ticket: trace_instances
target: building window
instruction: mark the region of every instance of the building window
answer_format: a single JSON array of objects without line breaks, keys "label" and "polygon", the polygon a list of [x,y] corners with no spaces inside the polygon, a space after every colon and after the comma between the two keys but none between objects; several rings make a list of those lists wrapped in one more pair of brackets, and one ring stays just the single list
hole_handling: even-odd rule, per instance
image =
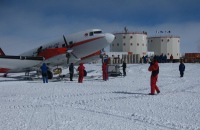
[{"label": "building window", "polygon": [[167,41],[169,42],[169,38]]},{"label": "building window", "polygon": [[178,52],[177,55],[178,57]]},{"label": "building window", "polygon": [[153,42],[153,40],[150,41]]},{"label": "building window", "polygon": [[162,41],[163,43],[163,38]]},{"label": "building window", "polygon": [[133,46],[133,43],[130,43],[131,46]]},{"label": "building window", "polygon": [[166,54],[169,55],[169,53]]},{"label": "building window", "polygon": [[130,36],[131,40],[133,37],[134,36]]},{"label": "building window", "polygon": [[144,46],[144,43],[141,45]]},{"label": "building window", "polygon": [[117,46],[119,46],[119,43],[117,43]]},{"label": "building window", "polygon": [[124,46],[126,46],[126,43],[123,43]]},{"label": "building window", "polygon": [[137,46],[139,46],[139,43],[137,43]]},{"label": "building window", "polygon": [[179,40],[178,41],[179,43]]},{"label": "building window", "polygon": [[127,38],[125,37],[127,36],[123,36],[123,39]]},{"label": "building window", "polygon": [[114,46],[114,44],[111,45]]}]

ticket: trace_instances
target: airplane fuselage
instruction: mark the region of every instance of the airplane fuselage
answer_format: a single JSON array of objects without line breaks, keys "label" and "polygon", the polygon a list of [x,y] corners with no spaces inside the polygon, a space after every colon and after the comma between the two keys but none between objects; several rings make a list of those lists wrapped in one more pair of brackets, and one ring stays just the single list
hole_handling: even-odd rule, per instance
[{"label": "airplane fuselage", "polygon": [[[26,52],[21,54],[20,57],[44,57],[44,59],[46,59],[39,63],[38,62],[34,64],[30,62],[27,61],[27,62],[26,68],[21,67],[21,69],[17,69],[21,66],[23,66],[23,63],[19,63],[19,65],[10,65],[9,68],[5,68],[7,62],[3,62],[6,64],[0,66],[0,68],[1,68],[5,69],[3,73],[11,73],[19,71],[20,72],[27,70],[35,70],[35,68],[39,68],[44,62],[48,64],[52,68],[56,66],[64,67],[68,67],[69,63],[74,63],[75,65],[81,62],[91,62],[96,59],[99,58],[100,53],[99,49],[100,50],[104,48],[110,44],[114,39],[114,35],[109,33],[104,33],[99,29],[92,29],[88,30],[75,33],[66,37],[66,43],[63,38],[61,38],[55,41],[42,45],[42,50],[41,54],[38,54],[38,49],[39,47]],[[69,60],[66,56],[67,53],[71,56],[70,57]],[[72,54],[67,52],[70,52],[70,48],[72,50]],[[10,71],[5,71],[8,69]],[[8,59],[4,59],[2,60],[6,60]]]}]

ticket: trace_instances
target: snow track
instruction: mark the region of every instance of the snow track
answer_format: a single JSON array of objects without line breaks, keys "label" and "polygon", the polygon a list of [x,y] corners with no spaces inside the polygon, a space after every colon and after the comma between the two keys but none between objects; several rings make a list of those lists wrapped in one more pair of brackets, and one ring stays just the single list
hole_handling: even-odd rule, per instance
[{"label": "snow track", "polygon": [[[197,64],[186,64],[186,69],[192,70],[189,72],[185,72],[185,78],[179,78],[179,73],[177,69],[178,64],[160,64],[160,71],[158,85],[162,93],[154,96],[148,95],[150,91],[149,81],[150,79],[150,73],[147,71],[148,65],[128,65],[126,78],[121,77],[109,78],[109,81],[101,81],[101,72],[98,65],[86,65],[86,69],[89,68],[92,70],[85,79],[82,84],[77,83],[77,77],[75,77],[73,82],[71,82],[66,79],[55,82],[52,80],[47,84],[43,84],[41,80],[27,81],[17,81],[17,79],[11,77],[7,80],[6,78],[0,77],[1,90],[0,95],[0,129],[3,130],[55,130],[100,130],[145,130],[143,129],[153,130],[157,129],[162,130],[200,130],[200,115],[199,111],[200,107],[200,94],[199,81],[195,78],[199,79],[199,75],[198,75],[200,68]],[[191,68],[197,68],[195,70]]]}]

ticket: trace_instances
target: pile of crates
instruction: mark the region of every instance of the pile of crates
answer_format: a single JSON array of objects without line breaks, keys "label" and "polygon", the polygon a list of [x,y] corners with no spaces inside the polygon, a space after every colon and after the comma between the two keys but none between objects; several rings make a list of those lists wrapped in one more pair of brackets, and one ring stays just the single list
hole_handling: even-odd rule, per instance
[{"label": "pile of crates", "polygon": [[185,62],[188,63],[193,63],[197,62],[200,63],[200,53],[185,53]]}]

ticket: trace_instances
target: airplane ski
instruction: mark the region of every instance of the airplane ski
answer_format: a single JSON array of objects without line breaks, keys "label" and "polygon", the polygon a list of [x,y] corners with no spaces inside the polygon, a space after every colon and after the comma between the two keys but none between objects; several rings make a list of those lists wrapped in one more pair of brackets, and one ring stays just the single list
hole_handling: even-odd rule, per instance
[{"label": "airplane ski", "polygon": [[28,57],[22,56],[0,56],[1,65],[0,66],[0,73],[12,73],[23,72],[35,70],[33,68],[37,66],[37,65],[42,63],[44,61],[44,57],[32,57],[26,56]]}]

